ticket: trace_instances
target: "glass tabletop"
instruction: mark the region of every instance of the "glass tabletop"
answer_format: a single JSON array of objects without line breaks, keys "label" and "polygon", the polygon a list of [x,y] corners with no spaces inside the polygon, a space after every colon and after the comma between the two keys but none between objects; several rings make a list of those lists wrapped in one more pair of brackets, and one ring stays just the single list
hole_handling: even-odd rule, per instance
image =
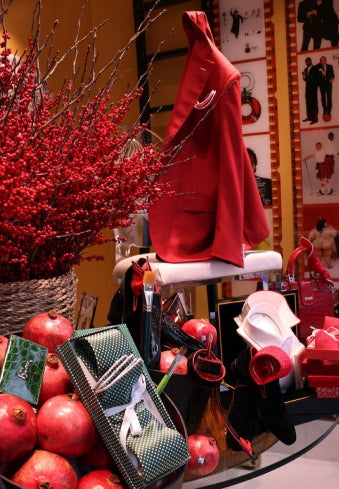
[{"label": "glass tabletop", "polygon": [[290,462],[304,454],[326,438],[326,437],[334,428],[338,422],[339,416],[336,414],[331,415],[327,414],[325,419],[314,419],[314,414],[303,414],[303,423],[299,423],[299,415],[291,415],[292,421],[294,416],[299,424],[295,425],[297,436],[296,442],[292,445],[287,446],[279,441],[275,442],[272,446],[260,454],[257,466],[253,467],[239,465],[206,477],[190,481],[184,482],[181,488],[188,489],[202,488],[211,489],[222,489],[246,481],[278,468]]}]

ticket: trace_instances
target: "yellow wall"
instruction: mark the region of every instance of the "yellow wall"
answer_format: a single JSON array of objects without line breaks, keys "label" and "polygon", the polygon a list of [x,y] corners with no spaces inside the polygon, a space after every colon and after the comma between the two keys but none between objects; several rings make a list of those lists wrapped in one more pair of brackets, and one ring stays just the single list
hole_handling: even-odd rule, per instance
[{"label": "yellow wall", "polygon": [[[134,30],[133,10],[132,2],[124,0],[89,0],[84,12],[80,30],[80,38],[85,35],[101,23],[106,22],[104,26],[99,30],[97,38],[97,50],[98,56],[97,72],[125,46]],[[53,53],[58,52],[59,57],[66,53],[75,38],[83,0],[42,0],[40,45],[44,40],[46,35],[50,32],[54,22],[58,20],[58,25],[55,31],[54,48]],[[36,0],[14,0],[5,19],[5,23],[10,36],[9,47],[20,54],[27,45],[27,40],[31,35],[31,31],[33,12]],[[112,99],[120,97],[130,86],[136,82],[136,59],[135,48],[133,44],[120,67],[121,76],[112,91]],[[66,58],[49,83],[49,89],[55,92],[60,88],[65,76],[71,75],[73,58],[71,54]],[[83,55],[90,41],[86,41],[80,46],[78,60],[84,59]],[[136,117],[136,112],[130,114],[130,120]]]},{"label": "yellow wall", "polygon": [[[276,62],[278,84],[277,89],[280,150],[279,150],[282,199],[282,246],[285,258],[293,250],[293,228],[292,183],[287,82],[286,43],[284,2],[280,0],[273,0],[276,44],[280,48]],[[89,0],[83,18],[81,33],[85,33],[101,22],[107,19],[107,23],[99,33],[97,45],[99,56],[98,68],[102,66],[125,46],[134,31],[133,4],[131,0]],[[84,291],[99,297],[97,312],[95,318],[95,326],[105,325],[110,300],[117,287],[112,281],[112,271],[114,266],[115,248],[113,242],[92,250],[107,257],[101,262],[84,262],[75,269],[79,279],[78,294]],[[56,32],[54,46],[62,53],[68,50],[74,38],[83,0],[43,0],[41,40],[49,31],[54,21],[58,18],[59,22]],[[161,41],[168,38],[163,49],[172,49],[185,46],[187,41],[181,25],[181,13],[186,10],[199,10],[200,0],[191,0],[168,8],[166,13],[147,34],[147,41],[150,51],[155,50]],[[33,8],[36,0],[14,0],[5,21],[11,39],[10,44],[11,48],[21,53],[26,44],[26,40],[30,35]],[[151,78],[151,86],[160,80],[160,86],[153,99],[154,105],[174,102],[176,92],[185,58],[181,57],[157,64]],[[112,99],[118,99],[137,80],[135,47],[132,46],[120,67],[122,75],[112,91]],[[72,58],[69,58],[51,81],[49,88],[55,92],[60,87],[65,75],[69,75],[72,65]],[[168,114],[161,114],[155,118],[152,127],[160,136],[164,135],[168,121]],[[196,309],[197,316],[206,317],[207,305],[204,288],[199,293]],[[137,112],[132,110],[126,123],[133,121],[136,117]]]},{"label": "yellow wall", "polygon": [[278,106],[279,146],[279,159],[280,163],[279,168],[281,188],[281,197],[282,236],[281,243],[283,252],[284,264],[284,271],[287,264],[287,260],[294,248],[293,213],[293,205],[292,194],[293,190],[292,179],[292,173],[290,129],[290,121],[288,91],[287,49],[286,42],[285,2],[280,0],[273,0],[274,12],[273,20],[275,32],[275,44],[279,49],[279,54],[276,58],[277,84],[277,90],[276,95]]}]

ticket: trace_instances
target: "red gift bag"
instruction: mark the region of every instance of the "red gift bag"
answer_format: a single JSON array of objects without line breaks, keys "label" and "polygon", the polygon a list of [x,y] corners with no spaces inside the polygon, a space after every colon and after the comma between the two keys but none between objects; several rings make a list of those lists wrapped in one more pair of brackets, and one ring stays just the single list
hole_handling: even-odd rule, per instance
[{"label": "red gift bag", "polygon": [[[319,329],[323,328],[324,320],[325,316],[334,316],[333,287],[333,283],[328,272],[323,266],[318,258],[311,242],[304,237],[300,237],[300,246],[293,251],[289,259],[286,270],[285,279],[282,284],[282,290],[296,290],[298,293],[298,317],[300,318],[299,333],[299,339],[304,340],[312,333],[313,328]],[[301,256],[306,256],[307,262],[307,266],[310,276],[309,278],[296,279],[294,276],[294,267],[296,260]]]}]

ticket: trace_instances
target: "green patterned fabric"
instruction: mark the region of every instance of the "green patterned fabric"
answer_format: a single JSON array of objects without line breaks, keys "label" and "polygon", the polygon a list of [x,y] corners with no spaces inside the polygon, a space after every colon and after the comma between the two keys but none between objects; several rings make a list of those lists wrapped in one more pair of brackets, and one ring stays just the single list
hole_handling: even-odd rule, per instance
[{"label": "green patterned fabric", "polygon": [[35,343],[21,337],[14,335],[10,335],[7,347],[4,362],[0,374],[0,392],[14,395],[34,405],[38,403],[43,375],[48,351],[48,349]]},{"label": "green patterned fabric", "polygon": [[[128,356],[128,361],[122,369],[116,368],[116,374],[110,381],[113,385],[96,395],[108,422],[117,440],[140,476],[143,481],[143,487],[184,465],[190,458],[186,442],[183,436],[178,432],[164,407],[162,402],[143,362],[134,361],[141,357],[124,324],[116,327],[100,328],[97,332],[93,330],[75,336],[71,341],[72,347],[76,354],[93,378],[94,382],[112,371],[111,367],[119,364],[119,360],[123,355]],[[126,428],[127,413],[131,408],[141,430],[136,435],[131,428],[133,423]],[[131,405],[131,399],[137,387],[142,385],[143,381],[145,392]],[[122,371],[123,375],[119,379],[115,380]],[[115,414],[110,414],[109,410],[116,410]],[[92,379],[90,379],[91,386],[94,392]],[[130,404],[129,409],[125,407]]]}]

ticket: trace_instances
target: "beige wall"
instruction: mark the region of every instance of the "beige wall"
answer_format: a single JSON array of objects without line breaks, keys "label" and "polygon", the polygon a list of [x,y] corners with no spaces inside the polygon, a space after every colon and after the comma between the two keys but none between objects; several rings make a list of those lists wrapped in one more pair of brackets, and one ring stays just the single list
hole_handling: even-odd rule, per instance
[{"label": "beige wall", "polygon": [[[282,194],[286,197],[282,200],[282,244],[285,256],[289,256],[293,246],[293,222],[291,166],[286,61],[282,47],[286,45],[284,7],[284,1],[274,0],[274,20],[276,35],[276,44],[280,46],[277,62],[277,76],[278,84],[277,91],[280,146],[280,170]],[[97,49],[99,56],[98,68],[102,66],[125,46],[134,31],[133,4],[131,0],[89,0],[83,18],[81,33],[85,33],[106,19],[107,23],[101,30],[98,36]],[[76,267],[76,272],[79,278],[79,294],[84,291],[99,297],[98,307],[95,319],[95,326],[105,325],[110,300],[117,287],[112,280],[112,271],[114,266],[115,248],[112,242],[95,249],[96,253],[105,255],[105,260],[100,262],[83,262],[81,266]],[[66,52],[74,38],[83,0],[43,0],[41,34],[41,40],[49,31],[54,21],[58,18],[59,22],[56,32],[54,46],[62,53]],[[168,38],[163,50],[186,46],[186,39],[181,24],[181,13],[186,10],[199,10],[200,1],[192,0],[167,8],[167,12],[147,34],[147,40],[150,50],[155,50],[161,41]],[[6,19],[6,26],[11,37],[10,46],[15,51],[22,52],[30,35],[33,8],[36,0],[14,0]],[[151,78],[151,86],[160,80],[160,86],[153,99],[154,105],[174,102],[176,92],[185,57],[157,63]],[[112,99],[118,99],[137,80],[135,47],[132,46],[120,68],[122,75],[112,91]],[[72,58],[69,58],[51,81],[49,89],[58,91],[65,75],[71,72]],[[164,135],[168,121],[168,114],[163,114],[155,117],[152,127],[160,136]],[[199,317],[207,317],[205,290],[200,289],[195,312]],[[132,110],[126,122],[134,120],[138,112]]]}]

